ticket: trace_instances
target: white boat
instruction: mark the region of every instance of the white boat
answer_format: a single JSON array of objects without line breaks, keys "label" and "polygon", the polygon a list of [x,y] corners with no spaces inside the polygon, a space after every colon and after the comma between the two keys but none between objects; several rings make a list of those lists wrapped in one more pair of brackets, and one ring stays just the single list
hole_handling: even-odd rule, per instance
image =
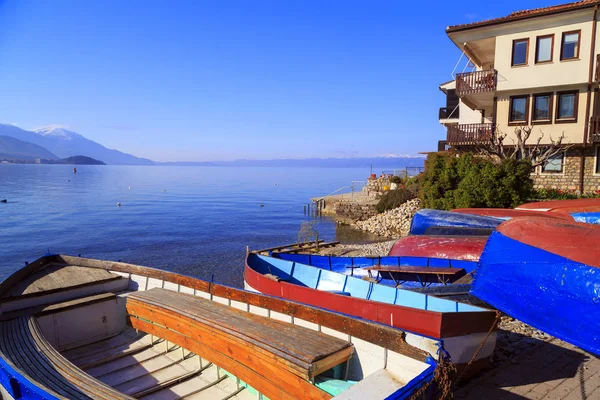
[{"label": "white boat", "polygon": [[312,398],[321,399],[405,399],[432,379],[435,363],[427,353],[407,343],[403,332],[390,327],[315,307],[217,284],[169,272],[130,264],[58,255],[48,255],[20,269],[0,284],[0,392],[3,399],[253,399],[259,398],[280,399]]}]

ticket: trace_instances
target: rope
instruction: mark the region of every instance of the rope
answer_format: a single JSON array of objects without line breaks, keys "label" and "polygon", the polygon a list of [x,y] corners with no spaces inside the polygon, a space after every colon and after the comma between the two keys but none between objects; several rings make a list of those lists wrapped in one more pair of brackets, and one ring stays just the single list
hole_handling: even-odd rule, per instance
[{"label": "rope", "polygon": [[487,333],[467,364],[457,376],[457,370],[452,361],[450,356],[444,348],[442,342],[438,350],[439,360],[435,370],[433,379],[428,382],[424,385],[411,396],[409,400],[416,400],[425,393],[425,392],[435,381],[440,392],[437,400],[449,400],[453,399],[453,390],[458,383],[464,376],[466,372],[479,354],[499,321],[501,315],[499,311],[496,311],[496,316]]}]

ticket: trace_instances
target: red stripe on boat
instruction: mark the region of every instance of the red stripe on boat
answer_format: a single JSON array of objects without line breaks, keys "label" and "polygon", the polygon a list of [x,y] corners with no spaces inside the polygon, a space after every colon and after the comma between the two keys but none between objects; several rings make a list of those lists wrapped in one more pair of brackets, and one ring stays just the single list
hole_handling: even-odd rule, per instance
[{"label": "red stripe on boat", "polygon": [[529,217],[510,220],[503,223],[496,230],[508,237],[523,243],[584,264],[600,268],[599,250],[600,246],[600,226],[585,223],[571,222],[541,217]]},{"label": "red stripe on boat", "polygon": [[488,237],[472,236],[436,236],[416,235],[414,236],[408,236],[397,241],[389,252],[389,256],[405,256],[435,258],[474,261],[478,261]]},{"label": "red stripe on boat", "polygon": [[[511,218],[531,216],[539,216],[540,211],[537,211],[529,209],[516,209],[494,208],[461,208],[452,210],[450,211],[459,213],[494,217],[501,218]],[[547,214],[544,216],[561,219],[573,220],[570,215],[555,214]]]}]

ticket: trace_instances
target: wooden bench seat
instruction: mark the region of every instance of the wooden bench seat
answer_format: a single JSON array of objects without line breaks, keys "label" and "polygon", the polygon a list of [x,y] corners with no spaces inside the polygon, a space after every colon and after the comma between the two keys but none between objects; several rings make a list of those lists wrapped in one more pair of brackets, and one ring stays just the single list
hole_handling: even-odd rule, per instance
[{"label": "wooden bench seat", "polygon": [[316,376],[348,360],[353,352],[353,346],[348,341],[332,337],[316,331],[236,309],[196,296],[156,288],[148,291],[133,293],[127,297],[127,310],[133,327],[173,342],[213,362],[249,384],[271,399],[312,397],[326,399],[332,397],[310,383]]},{"label": "wooden bench seat", "polygon": [[462,268],[432,267],[410,266],[375,266],[366,268],[371,276],[373,272],[377,273],[383,279],[391,279],[398,284],[402,281],[414,281],[415,279],[423,283],[428,282],[432,283],[443,282],[453,282],[464,276],[467,272]]},{"label": "wooden bench seat", "polygon": [[95,379],[79,369],[67,360],[45,340],[34,317],[24,316],[0,323],[0,350],[15,366],[28,375],[31,380],[37,382],[46,389],[55,393],[60,397],[70,399],[131,399],[112,388]]}]

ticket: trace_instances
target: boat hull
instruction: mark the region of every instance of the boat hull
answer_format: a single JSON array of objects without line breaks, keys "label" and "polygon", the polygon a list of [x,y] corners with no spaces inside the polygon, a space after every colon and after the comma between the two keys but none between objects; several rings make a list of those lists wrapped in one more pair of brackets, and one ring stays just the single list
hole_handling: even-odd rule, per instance
[{"label": "boat hull", "polygon": [[410,231],[410,235],[473,235],[477,236],[488,235],[504,220],[498,218],[475,215],[470,215],[439,210],[421,209],[413,217],[411,224]]},{"label": "boat hull", "polygon": [[471,293],[489,304],[518,319],[563,340],[567,341],[595,354],[600,354],[600,248],[600,227],[575,222],[569,223],[541,217],[535,218],[531,217],[507,221],[492,234],[482,255]]},{"label": "boat hull", "polygon": [[588,198],[584,199],[560,200],[553,200],[528,203],[523,204],[517,207],[516,210],[549,211],[571,213],[576,212],[600,212],[600,198]]},{"label": "boat hull", "polygon": [[[539,216],[539,211],[524,209],[507,209],[485,208],[462,208],[452,210],[452,212],[464,214],[484,216],[498,218],[503,220],[507,220],[518,217]],[[570,215],[556,214],[547,214],[544,216],[559,219],[574,220]]]},{"label": "boat hull", "polygon": [[591,224],[600,224],[600,198],[591,198],[589,199],[559,200],[528,203],[519,206],[516,210],[544,212],[545,216],[561,216],[566,217],[568,216],[577,222],[581,222]]},{"label": "boat hull", "polygon": [[405,257],[426,258],[469,261],[475,262],[479,259],[488,237],[468,236],[438,236],[416,235],[405,237],[396,241],[389,253],[389,256]]}]

